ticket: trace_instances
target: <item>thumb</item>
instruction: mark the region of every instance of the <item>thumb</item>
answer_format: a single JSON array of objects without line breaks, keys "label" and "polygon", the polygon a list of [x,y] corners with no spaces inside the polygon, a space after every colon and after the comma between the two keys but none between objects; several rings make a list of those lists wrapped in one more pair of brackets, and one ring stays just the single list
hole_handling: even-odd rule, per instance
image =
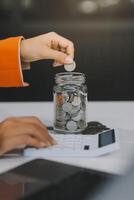
[{"label": "thumb", "polygon": [[48,59],[52,59],[57,61],[58,62],[62,64],[69,64],[73,62],[73,61],[72,57],[71,57],[66,54],[62,52],[51,49],[49,49],[48,52]]}]

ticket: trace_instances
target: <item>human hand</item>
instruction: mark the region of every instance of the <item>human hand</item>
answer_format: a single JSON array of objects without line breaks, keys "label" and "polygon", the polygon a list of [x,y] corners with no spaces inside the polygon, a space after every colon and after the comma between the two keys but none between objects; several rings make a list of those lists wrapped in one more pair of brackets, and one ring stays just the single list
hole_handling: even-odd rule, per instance
[{"label": "human hand", "polygon": [[42,147],[46,147],[51,145],[56,144],[56,143],[53,138],[49,135],[46,127],[38,118],[34,117],[12,117],[6,119],[0,123],[0,155],[17,148],[21,146],[32,146],[37,148]]},{"label": "human hand", "polygon": [[22,62],[30,62],[45,59],[53,59],[54,61],[53,66],[59,66],[64,64],[68,64],[73,62],[74,54],[74,48],[73,43],[69,40],[61,36],[54,32],[50,32],[50,33],[45,34],[28,39],[25,39],[21,41],[21,49],[20,54],[21,52],[21,58]]}]

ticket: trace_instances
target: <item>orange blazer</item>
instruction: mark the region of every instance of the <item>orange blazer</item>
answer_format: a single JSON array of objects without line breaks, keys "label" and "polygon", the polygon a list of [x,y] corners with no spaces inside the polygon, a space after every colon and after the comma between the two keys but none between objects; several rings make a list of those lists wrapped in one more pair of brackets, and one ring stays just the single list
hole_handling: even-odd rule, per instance
[{"label": "orange blazer", "polygon": [[26,85],[26,84],[23,80],[22,68],[21,64],[20,55],[20,43],[23,37],[21,36],[17,36],[19,37],[12,37],[7,39],[1,40],[0,41],[0,87],[22,87]]}]

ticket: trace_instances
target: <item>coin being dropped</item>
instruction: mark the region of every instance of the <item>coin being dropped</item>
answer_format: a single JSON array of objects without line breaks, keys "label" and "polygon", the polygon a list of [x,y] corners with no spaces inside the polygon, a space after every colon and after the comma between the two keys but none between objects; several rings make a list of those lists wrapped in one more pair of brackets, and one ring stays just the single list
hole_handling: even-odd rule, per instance
[{"label": "coin being dropped", "polygon": [[65,64],[64,66],[65,70],[70,72],[75,70],[76,66],[76,64],[74,60],[73,62],[69,64]]}]

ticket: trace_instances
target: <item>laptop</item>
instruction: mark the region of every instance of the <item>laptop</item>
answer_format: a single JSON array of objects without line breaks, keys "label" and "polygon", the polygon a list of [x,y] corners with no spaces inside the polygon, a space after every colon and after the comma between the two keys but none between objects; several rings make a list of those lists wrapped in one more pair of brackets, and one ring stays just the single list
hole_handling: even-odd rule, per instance
[{"label": "laptop", "polygon": [[[106,187],[101,188],[101,190],[92,197],[92,200],[125,200],[134,200],[134,160],[132,160],[131,166],[125,175],[116,180],[109,182],[110,183],[104,186]],[[87,195],[86,199],[84,200],[89,200],[90,198],[91,197]]]},{"label": "laptop", "polygon": [[104,187],[113,181],[120,177],[119,176],[101,172],[99,171],[82,168],[47,160],[41,159],[36,159],[9,171],[4,173],[5,174],[0,175],[0,199],[3,200],[83,200],[87,198],[90,199]]}]

